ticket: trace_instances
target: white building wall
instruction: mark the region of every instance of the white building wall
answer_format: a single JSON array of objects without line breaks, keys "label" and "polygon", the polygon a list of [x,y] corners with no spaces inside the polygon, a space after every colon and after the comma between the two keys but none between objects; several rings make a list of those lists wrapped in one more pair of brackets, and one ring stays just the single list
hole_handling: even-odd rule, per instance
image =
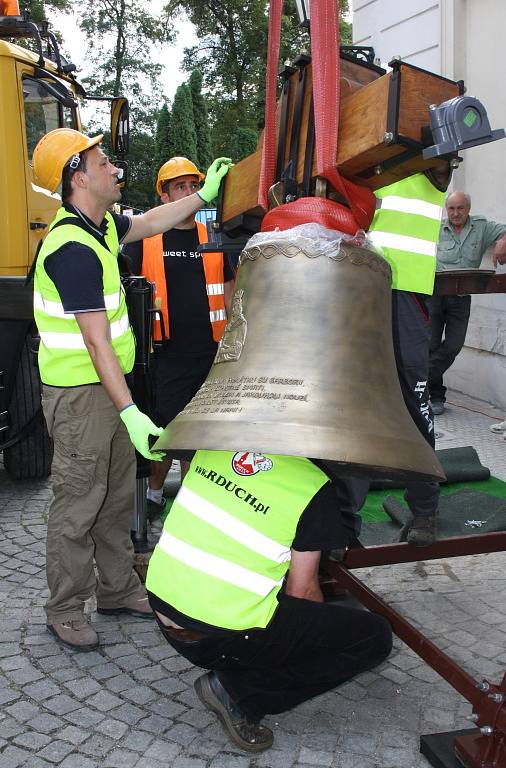
[{"label": "white building wall", "polygon": [[[506,0],[361,0],[353,0],[353,26],[354,40],[357,44],[372,45],[383,62],[387,62],[396,54],[405,60],[448,77],[465,81],[467,93],[480,99],[486,107],[492,128],[506,127],[504,32],[506,25]],[[473,295],[471,318],[465,347],[444,379],[447,385],[465,393],[488,400],[506,409],[506,294],[489,296]],[[506,139],[499,142],[471,149],[461,154],[466,159],[454,176],[452,188],[468,192],[472,198],[472,211],[506,224]],[[481,264],[485,268],[492,267],[489,253]]]}]

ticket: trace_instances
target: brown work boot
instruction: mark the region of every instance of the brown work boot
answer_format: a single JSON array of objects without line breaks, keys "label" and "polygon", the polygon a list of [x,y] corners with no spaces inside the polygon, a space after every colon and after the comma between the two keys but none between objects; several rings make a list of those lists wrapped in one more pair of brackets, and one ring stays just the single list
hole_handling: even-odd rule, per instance
[{"label": "brown work boot", "polygon": [[121,606],[110,608],[106,608],[97,606],[97,613],[104,615],[115,615],[126,614],[134,617],[143,618],[154,618],[154,615],[149,603],[148,596],[143,597],[131,597]]},{"label": "brown work boot", "polygon": [[94,649],[99,645],[99,641],[97,633],[84,617],[77,619],[73,619],[63,622],[53,622],[47,625],[48,630],[62,643],[69,647],[82,651],[86,651]]},{"label": "brown work boot", "polygon": [[212,671],[201,676],[194,683],[195,690],[199,698],[205,706],[216,714],[233,742],[241,748],[250,752],[260,752],[272,746],[273,740],[273,734],[270,729],[258,723],[251,721],[234,703],[220,681],[216,673]]},{"label": "brown work boot", "polygon": [[414,516],[409,526],[406,539],[408,544],[419,547],[428,546],[435,542],[435,523],[436,519],[435,514],[431,516]]}]

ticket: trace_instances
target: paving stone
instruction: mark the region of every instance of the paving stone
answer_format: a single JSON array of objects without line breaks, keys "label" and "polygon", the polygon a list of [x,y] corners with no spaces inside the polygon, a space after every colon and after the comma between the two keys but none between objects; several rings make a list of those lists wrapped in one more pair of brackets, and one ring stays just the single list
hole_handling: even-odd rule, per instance
[{"label": "paving stone", "polygon": [[64,683],[65,687],[75,696],[79,699],[85,699],[101,691],[101,686],[95,679],[85,677],[78,680],[72,680]]},{"label": "paving stone", "polygon": [[21,695],[19,691],[9,688],[0,688],[0,706],[3,706],[8,703],[19,699]]},{"label": "paving stone", "polygon": [[28,721],[27,725],[33,729],[45,733],[50,733],[58,728],[63,726],[64,722],[60,719],[49,714],[43,713]]},{"label": "paving stone", "polygon": [[27,685],[23,689],[23,694],[37,701],[43,701],[52,697],[60,693],[60,690],[57,685],[49,680],[46,679]]},{"label": "paving stone", "polygon": [[51,712],[58,715],[64,715],[81,707],[82,706],[81,702],[76,701],[69,696],[62,693],[49,700],[44,702],[44,706]]},{"label": "paving stone", "polygon": [[100,691],[86,700],[87,705],[105,712],[113,709],[119,706],[123,703],[122,699],[107,691],[101,690]]},{"label": "paving stone", "polygon": [[[205,768],[206,764],[206,761],[200,759],[180,756],[173,761],[173,768]],[[249,760],[248,762],[246,765],[249,765]]]},{"label": "paving stone", "polygon": [[34,717],[40,713],[40,708],[37,706],[25,700],[21,700],[12,705],[5,707],[3,711],[7,714],[22,722],[24,722]]},{"label": "paving stone", "polygon": [[115,664],[111,662],[104,662],[104,663],[93,666],[89,669],[89,673],[97,680],[104,680],[113,677],[117,675],[121,672],[120,668]]},{"label": "paving stone", "polygon": [[181,745],[158,739],[144,752],[144,759],[151,759],[161,761],[163,761],[166,765],[167,761],[174,760],[181,752]]},{"label": "paving stone", "polygon": [[139,756],[137,753],[128,751],[123,749],[115,749],[111,754],[106,757],[103,764],[104,768],[133,768],[138,764]]},{"label": "paving stone", "polygon": [[114,710],[114,717],[119,720],[132,725],[136,724],[139,720],[145,716],[145,711],[133,705],[129,704],[124,704]]},{"label": "paving stone", "polygon": [[90,709],[86,707],[82,708],[71,712],[64,716],[66,720],[78,726],[87,727],[95,726],[95,725],[105,718],[103,714]]},{"label": "paving stone", "polygon": [[127,723],[112,719],[103,720],[95,726],[95,730],[107,735],[116,740],[120,739],[128,731],[129,727]]},{"label": "paving stone", "polygon": [[97,757],[102,757],[114,747],[115,741],[104,734],[93,734],[91,738],[81,744],[79,748],[82,753]]},{"label": "paving stone", "polygon": [[[61,731],[56,734],[58,738],[67,741],[75,745],[81,744],[84,741],[89,737],[89,733],[75,726],[65,726]],[[99,728],[100,724],[95,727]]]},{"label": "paving stone", "polygon": [[17,768],[22,765],[26,764],[28,760],[32,757],[31,753],[14,746],[7,746],[1,754],[0,757],[0,768]]},{"label": "paving stone", "polygon": [[21,747],[25,747],[32,750],[40,749],[45,746],[51,741],[51,737],[46,734],[43,734],[32,731],[26,731],[13,739],[13,742]]},{"label": "paving stone", "polygon": [[165,737],[168,739],[184,746],[188,745],[200,734],[197,730],[191,726],[183,723],[177,723],[165,733]]},{"label": "paving stone", "polygon": [[66,757],[60,765],[60,768],[100,768],[100,762],[94,759],[77,754],[73,754]]},{"label": "paving stone", "polygon": [[132,681],[129,675],[124,674],[120,674],[105,681],[105,685],[111,690],[120,694],[122,691],[130,689],[132,685]]},{"label": "paving stone", "polygon": [[28,683],[34,682],[43,678],[43,674],[34,667],[30,665],[25,666],[25,667],[7,672],[9,679],[14,683],[21,686]]},{"label": "paving stone", "polygon": [[59,763],[69,754],[74,750],[74,746],[65,741],[59,740],[54,740],[38,752],[38,756],[51,762],[55,763]]},{"label": "paving stone", "polygon": [[0,737],[6,740],[18,735],[18,734],[22,733],[24,729],[22,725],[12,718],[10,717],[5,717],[0,720]]}]

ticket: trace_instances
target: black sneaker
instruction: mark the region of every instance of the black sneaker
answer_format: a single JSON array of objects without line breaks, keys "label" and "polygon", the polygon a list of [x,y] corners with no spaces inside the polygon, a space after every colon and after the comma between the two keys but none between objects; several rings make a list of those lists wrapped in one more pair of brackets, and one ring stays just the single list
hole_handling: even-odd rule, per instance
[{"label": "black sneaker", "polygon": [[433,414],[433,415],[438,416],[443,414],[445,409],[445,406],[443,401],[439,400],[431,400],[431,406]]},{"label": "black sneaker", "polygon": [[147,498],[146,502],[147,502],[146,510],[148,519],[150,523],[160,518],[165,508],[167,500],[163,495],[160,503],[155,502],[151,499]]},{"label": "black sneaker", "polygon": [[406,538],[408,544],[419,547],[428,546],[435,542],[435,523],[436,519],[434,514],[431,516],[414,516],[412,521],[409,525]]},{"label": "black sneaker", "polygon": [[241,748],[250,752],[260,752],[272,746],[273,740],[273,733],[269,728],[249,720],[245,714],[236,706],[223,686],[215,672],[208,672],[197,679],[194,684],[195,691],[203,704],[217,715],[232,741]]}]

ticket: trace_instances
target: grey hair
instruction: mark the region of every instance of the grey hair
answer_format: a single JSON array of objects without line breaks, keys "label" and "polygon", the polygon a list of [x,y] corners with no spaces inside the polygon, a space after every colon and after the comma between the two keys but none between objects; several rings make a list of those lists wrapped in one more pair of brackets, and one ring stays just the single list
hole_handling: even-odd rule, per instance
[{"label": "grey hair", "polygon": [[446,199],[446,204],[452,195],[459,194],[463,195],[464,198],[469,208],[471,208],[471,197],[469,194],[455,190],[448,195]]}]

